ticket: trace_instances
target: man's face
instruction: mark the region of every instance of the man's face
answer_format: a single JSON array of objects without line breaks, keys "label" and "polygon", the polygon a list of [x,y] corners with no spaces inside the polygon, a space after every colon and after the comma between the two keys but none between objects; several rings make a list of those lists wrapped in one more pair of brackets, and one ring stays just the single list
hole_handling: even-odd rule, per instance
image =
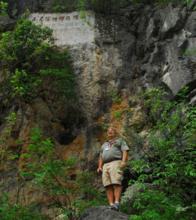
[{"label": "man's face", "polygon": [[109,138],[114,138],[116,134],[115,129],[111,128],[109,128],[107,132],[108,139]]}]

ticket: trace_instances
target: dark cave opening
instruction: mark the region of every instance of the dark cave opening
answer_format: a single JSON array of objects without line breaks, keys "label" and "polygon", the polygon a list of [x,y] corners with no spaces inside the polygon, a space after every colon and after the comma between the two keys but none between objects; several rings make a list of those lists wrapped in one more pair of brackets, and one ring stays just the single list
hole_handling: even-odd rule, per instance
[{"label": "dark cave opening", "polygon": [[57,141],[62,145],[66,145],[72,142],[77,136],[80,132],[82,127],[84,127],[86,123],[86,120],[82,113],[75,109],[70,109],[66,117],[62,119],[61,120],[61,124],[64,129],[64,130],[58,133],[57,137]]},{"label": "dark cave opening", "polygon": [[77,135],[75,135],[70,131],[65,131],[67,132],[62,132],[58,134],[57,139],[60,144],[65,145],[69,144],[70,143],[75,139]]}]

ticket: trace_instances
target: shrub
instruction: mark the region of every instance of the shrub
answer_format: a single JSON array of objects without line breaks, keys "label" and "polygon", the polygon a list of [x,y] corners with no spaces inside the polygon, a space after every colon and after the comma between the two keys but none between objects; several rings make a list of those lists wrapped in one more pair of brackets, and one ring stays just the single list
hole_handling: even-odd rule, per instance
[{"label": "shrub", "polygon": [[55,153],[55,149],[53,141],[49,138],[44,138],[39,128],[34,128],[32,131],[29,145],[27,147],[27,151],[20,156],[26,160],[26,164],[20,172],[20,175],[24,178],[31,179],[37,187],[41,188],[43,192],[47,193],[49,196],[54,198],[54,206],[60,207],[63,211],[64,215],[71,219],[77,217],[83,212],[85,208],[95,205],[103,204],[105,200],[103,194],[98,191],[93,185],[93,182],[95,177],[93,173],[86,171],[77,171],[78,169],[79,162],[76,158],[72,157],[65,160],[61,158]]},{"label": "shrub", "polygon": [[7,15],[7,9],[8,5],[7,1],[0,1],[0,16],[4,16]]},{"label": "shrub", "polygon": [[[169,101],[164,91],[158,88],[154,88],[145,92],[143,98],[148,114],[149,119],[148,123],[152,125],[148,136],[149,150],[151,151],[146,152],[142,158],[138,160],[132,160],[130,163],[130,167],[137,173],[137,177],[135,181],[131,180],[130,183],[137,183],[143,184],[144,188],[143,192],[140,193],[138,197],[134,202],[134,207],[135,215],[132,219],[172,219],[176,218],[181,219],[193,219],[194,214],[194,200],[195,192],[194,179],[196,176],[196,172],[194,167],[195,161],[194,156],[195,152],[194,148],[196,140],[196,111],[195,107],[189,106],[184,99],[187,89],[181,92],[177,101]],[[150,190],[144,185],[147,183],[157,187],[154,189]]]},{"label": "shrub", "polygon": [[34,208],[32,207],[22,207],[21,205],[17,204],[11,204],[8,199],[8,197],[5,193],[0,199],[0,219],[3,220],[40,220],[44,220],[47,218],[42,215],[36,212]]},{"label": "shrub", "polygon": [[78,1],[79,0],[54,0],[52,6],[52,11],[55,12],[68,12],[73,11],[77,9]]},{"label": "shrub", "polygon": [[114,118],[118,120],[120,120],[122,116],[122,113],[124,112],[120,111],[115,111],[114,114]]},{"label": "shrub", "polygon": [[122,99],[119,93],[114,89],[110,91],[109,90],[108,95],[111,99],[112,97],[112,102],[114,103],[118,103],[118,105],[121,101],[122,103]]}]

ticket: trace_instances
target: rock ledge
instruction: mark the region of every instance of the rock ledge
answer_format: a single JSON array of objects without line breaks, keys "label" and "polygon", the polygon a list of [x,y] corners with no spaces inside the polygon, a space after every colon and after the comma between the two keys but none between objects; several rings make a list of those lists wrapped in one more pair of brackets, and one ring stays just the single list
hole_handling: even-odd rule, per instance
[{"label": "rock ledge", "polygon": [[107,206],[101,206],[99,207],[93,207],[86,210],[80,218],[79,220],[128,220],[128,215],[124,214],[125,213],[118,212],[114,210],[109,209]]}]

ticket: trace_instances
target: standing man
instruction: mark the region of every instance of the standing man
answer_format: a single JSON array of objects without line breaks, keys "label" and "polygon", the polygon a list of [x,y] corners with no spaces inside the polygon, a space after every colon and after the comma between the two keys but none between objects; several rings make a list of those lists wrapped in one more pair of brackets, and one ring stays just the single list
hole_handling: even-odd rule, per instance
[{"label": "standing man", "polygon": [[111,208],[115,210],[119,210],[119,205],[122,189],[123,169],[126,165],[126,163],[128,159],[128,152],[129,148],[124,140],[120,137],[118,137],[117,129],[113,127],[109,127],[107,131],[107,135],[108,139],[102,146],[100,155],[98,163],[98,167],[97,172],[100,173],[102,172],[102,180],[103,184],[106,189],[106,192],[108,200],[110,207]]}]

